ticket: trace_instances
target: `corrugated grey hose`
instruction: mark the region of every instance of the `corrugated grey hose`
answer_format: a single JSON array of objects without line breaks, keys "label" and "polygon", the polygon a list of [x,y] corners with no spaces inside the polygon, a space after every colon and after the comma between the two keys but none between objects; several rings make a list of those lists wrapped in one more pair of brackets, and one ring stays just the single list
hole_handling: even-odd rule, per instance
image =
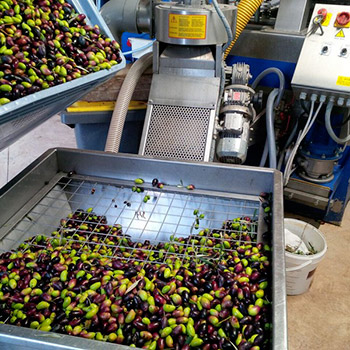
[{"label": "corrugated grey hose", "polygon": [[124,126],[128,110],[129,105],[133,94],[137,84],[140,78],[146,69],[152,64],[153,60],[153,53],[148,53],[136,61],[131,67],[123,83],[118,96],[113,113],[110,125],[105,148],[105,152],[111,152],[118,153],[119,149]]}]

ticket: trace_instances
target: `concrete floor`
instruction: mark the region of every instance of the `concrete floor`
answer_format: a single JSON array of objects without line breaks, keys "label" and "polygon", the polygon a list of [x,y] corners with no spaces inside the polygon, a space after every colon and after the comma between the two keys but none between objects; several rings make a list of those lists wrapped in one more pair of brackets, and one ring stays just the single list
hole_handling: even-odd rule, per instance
[{"label": "concrete floor", "polygon": [[[325,235],[328,246],[328,251],[324,259],[320,264],[314,276],[313,284],[308,292],[299,296],[288,297],[288,314],[289,350],[296,350],[346,350],[350,349],[350,314],[349,310],[350,280],[350,264],[348,258],[350,243],[350,205],[348,207],[341,227],[325,224],[319,228]],[[76,147],[74,131],[67,126],[61,124],[60,119],[57,115],[39,127],[14,144],[7,150],[0,151],[0,188],[8,181],[48,149],[54,147]]]},{"label": "concrete floor", "polygon": [[23,137],[6,149],[0,152],[0,188],[41,155],[47,150],[51,148],[58,147],[76,148],[74,130],[67,126],[61,123],[59,116],[55,116],[50,119]]},{"label": "concrete floor", "polygon": [[[290,350],[327,350],[331,349],[338,350],[350,350],[350,315],[349,311],[350,273],[350,264],[348,258],[350,243],[350,206],[348,204],[341,227],[328,224],[321,225],[319,228],[326,238],[328,249],[324,259],[319,265],[314,276],[313,282],[308,292],[302,295],[296,296],[287,296],[288,317],[289,345]],[[301,217],[292,216],[296,218]]]}]

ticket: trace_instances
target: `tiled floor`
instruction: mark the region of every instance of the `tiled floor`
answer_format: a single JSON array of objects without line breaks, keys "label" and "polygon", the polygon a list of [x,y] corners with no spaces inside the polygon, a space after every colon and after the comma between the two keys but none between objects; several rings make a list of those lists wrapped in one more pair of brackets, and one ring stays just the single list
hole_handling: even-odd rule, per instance
[{"label": "tiled floor", "polygon": [[[348,206],[343,222],[342,227],[338,227],[326,224],[319,228],[325,234],[328,245],[328,251],[325,258],[320,264],[314,277],[314,281],[309,291],[301,296],[288,297],[289,350],[350,350],[350,314],[349,310],[350,280],[350,265],[348,256],[350,244],[350,206]],[[41,126],[10,147],[9,167],[7,171],[7,159],[8,150],[0,151],[0,188],[6,183],[7,173],[10,179],[48,149],[56,146],[75,147],[74,131],[67,126],[61,124],[60,119],[56,116],[51,119]]]}]

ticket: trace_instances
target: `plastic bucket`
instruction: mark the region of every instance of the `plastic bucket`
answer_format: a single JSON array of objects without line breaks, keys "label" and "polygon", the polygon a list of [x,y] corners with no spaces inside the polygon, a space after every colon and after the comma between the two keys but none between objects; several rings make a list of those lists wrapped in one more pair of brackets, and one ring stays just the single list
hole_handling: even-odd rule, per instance
[{"label": "plastic bucket", "polygon": [[302,240],[306,245],[309,241],[318,253],[311,255],[299,255],[285,251],[286,265],[286,287],[288,295],[298,295],[306,292],[309,288],[312,282],[317,266],[324,257],[327,250],[327,243],[322,233],[312,225],[302,221],[294,219],[284,219],[284,227],[299,237],[303,237]]}]

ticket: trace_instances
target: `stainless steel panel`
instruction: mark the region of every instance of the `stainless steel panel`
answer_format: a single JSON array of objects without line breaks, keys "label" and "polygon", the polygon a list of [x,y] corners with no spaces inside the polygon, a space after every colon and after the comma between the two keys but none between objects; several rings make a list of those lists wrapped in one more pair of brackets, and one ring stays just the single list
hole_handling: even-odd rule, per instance
[{"label": "stainless steel panel", "polygon": [[331,191],[330,187],[318,184],[314,184],[308,181],[297,179],[291,178],[288,184],[288,188],[297,190],[323,197],[328,199],[331,193]]},{"label": "stainless steel panel", "polygon": [[[273,209],[273,263],[278,265],[273,267],[273,297],[274,301],[273,312],[273,337],[272,346],[273,350],[288,350],[287,319],[287,301],[285,279],[286,275],[285,268],[285,252],[284,229],[284,215],[283,200],[275,202],[277,198],[283,198],[283,184],[281,180],[281,174],[275,170],[274,176],[273,191],[274,200]],[[275,233],[277,232],[281,232],[280,238],[276,240]]]},{"label": "stainless steel panel", "polygon": [[283,33],[275,31],[271,28],[253,29],[251,26],[243,31],[236,43],[232,49],[230,54],[239,56],[256,58],[261,59],[274,60],[293,63],[297,62],[301,51],[305,36],[300,34]]},{"label": "stainless steel panel", "polygon": [[8,325],[4,326],[0,326],[0,346],[1,350],[29,350],[27,349],[40,350],[58,349],[67,350],[94,350],[98,349],[109,350],[130,350],[129,347],[121,345],[91,340],[55,333],[51,333],[13,326]]},{"label": "stainless steel panel", "polygon": [[215,77],[215,60],[209,47],[198,47],[182,46],[178,47],[168,46],[162,53],[159,59],[160,63],[159,73],[173,76],[178,75],[182,76],[211,77]]},{"label": "stainless steel panel", "polygon": [[[185,45],[213,45],[227,43],[227,34],[222,22],[215,9],[212,5],[202,5],[198,7],[190,6],[179,4],[170,3],[168,4],[164,3],[155,7],[155,25],[156,39],[161,42],[170,44]],[[203,39],[195,39],[185,38],[186,36],[179,38],[172,37],[169,31],[169,19],[171,14],[182,15],[206,15],[206,31]],[[235,35],[236,13],[236,7],[232,5],[220,5],[221,9],[228,21],[232,29],[234,35]]]},{"label": "stainless steel panel", "polygon": [[[309,99],[311,94],[315,92],[318,96],[323,95],[330,97],[343,98],[350,104],[350,54],[342,55],[342,50],[345,49],[350,53],[350,36],[347,28],[337,28],[335,25],[337,14],[343,11],[350,12],[350,6],[316,4],[312,17],[316,18],[318,10],[324,8],[332,15],[328,26],[322,26],[324,33],[323,35],[319,29],[314,33],[310,33],[305,40],[292,81],[292,85],[297,93],[306,92]],[[309,31],[314,27],[310,22]],[[344,34],[339,37],[339,32]]]},{"label": "stainless steel panel", "polygon": [[154,74],[152,80],[150,92],[149,103],[153,104],[174,105],[190,107],[207,108],[215,108],[219,96],[220,78],[193,77],[177,76],[171,76],[159,74]]},{"label": "stainless steel panel", "polygon": [[220,78],[215,78],[179,76],[169,76],[166,74],[154,74],[153,76],[149,100],[149,104],[146,115],[140,146],[139,154],[164,158],[203,161],[209,161],[210,151],[213,135],[215,118],[220,86]]},{"label": "stainless steel panel", "polygon": [[307,193],[297,190],[289,188],[285,188],[284,193],[285,200],[286,199],[292,201],[296,203],[299,203],[319,209],[324,210],[327,208],[328,204],[328,199],[312,194]]},{"label": "stainless steel panel", "polygon": [[311,0],[281,0],[279,6],[278,12],[275,25],[275,30],[285,32],[300,32],[306,28],[309,13],[311,6]]},{"label": "stainless steel panel", "polygon": [[147,135],[144,143],[142,146],[141,155],[181,160],[208,161],[215,115],[215,109],[206,108],[175,106],[154,104],[150,108],[150,113],[149,124],[146,126],[147,130]]}]

